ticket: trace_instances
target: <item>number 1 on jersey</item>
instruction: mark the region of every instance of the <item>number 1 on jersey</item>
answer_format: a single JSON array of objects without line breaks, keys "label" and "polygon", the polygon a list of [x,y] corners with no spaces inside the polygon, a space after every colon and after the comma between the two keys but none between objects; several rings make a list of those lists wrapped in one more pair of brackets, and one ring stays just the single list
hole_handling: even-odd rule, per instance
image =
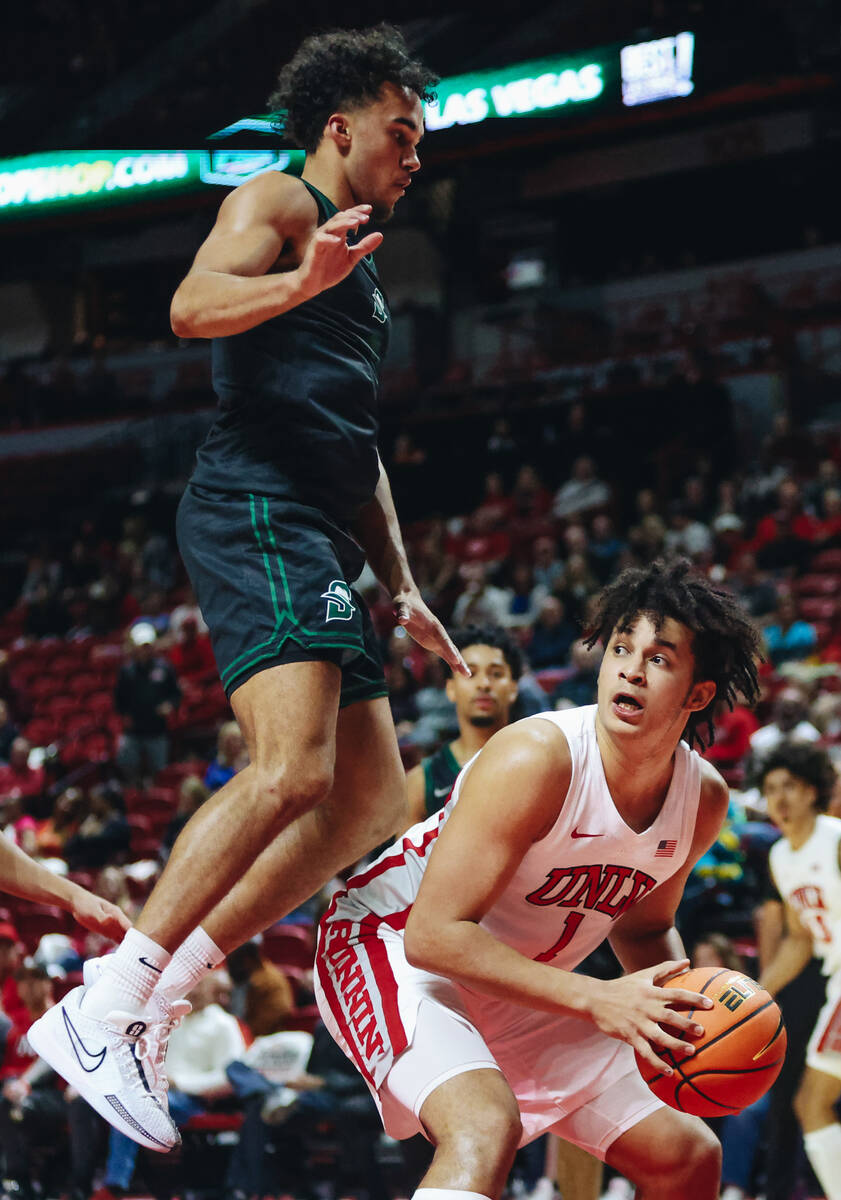
[{"label": "number 1 on jersey", "polygon": [[533,958],[535,962],[549,962],[568,945],[584,918],[584,913],[572,911],[566,915],[561,936],[551,947]]}]

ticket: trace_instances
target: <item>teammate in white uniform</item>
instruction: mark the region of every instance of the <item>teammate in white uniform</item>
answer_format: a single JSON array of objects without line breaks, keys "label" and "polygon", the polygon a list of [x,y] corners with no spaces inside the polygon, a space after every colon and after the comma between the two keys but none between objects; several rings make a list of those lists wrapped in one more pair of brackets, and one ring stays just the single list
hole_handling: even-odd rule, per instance
[{"label": "teammate in white uniform", "polygon": [[[415,1200],[462,1200],[500,1196],[516,1148],[548,1129],[600,1156],[639,1185],[645,1200],[712,1200],[719,1195],[720,1145],[701,1120],[663,1106],[643,1083],[632,1050],[662,1069],[658,1047],[688,1054],[699,1027],[678,1009],[710,1005],[695,993],[658,986],[688,964],[673,921],[686,876],[715,838],[727,811],[728,789],[717,773],[680,739],[709,726],[714,697],[756,694],[757,633],[742,609],[681,561],[626,571],[604,591],[590,640],[606,643],[596,706],[530,718],[501,731],[463,770],[446,809],[413,828],[335,898],[322,925],[317,961],[316,996],[327,1026],[368,1080],[389,1133],[401,1138],[422,1130],[436,1149]],[[606,936],[629,975],[605,982],[570,972]]]},{"label": "teammate in white uniform", "polygon": [[761,786],[770,816],[784,836],[770,850],[769,868],[785,911],[786,934],[759,981],[774,995],[801,972],[813,954],[823,960],[824,973],[828,976],[827,995],[808,1045],[805,1071],[793,1105],[803,1130],[807,1154],[828,1200],[841,1200],[841,1127],[833,1107],[841,1095],[841,820],[825,815],[836,777],[827,752],[808,743],[787,743],[772,753],[762,766]]}]

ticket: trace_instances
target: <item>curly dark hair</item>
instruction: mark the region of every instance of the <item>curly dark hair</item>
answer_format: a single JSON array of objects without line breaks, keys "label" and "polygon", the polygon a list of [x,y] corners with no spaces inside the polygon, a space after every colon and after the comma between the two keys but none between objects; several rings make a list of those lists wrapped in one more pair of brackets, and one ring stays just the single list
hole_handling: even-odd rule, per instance
[{"label": "curly dark hair", "polygon": [[[522,654],[518,645],[506,630],[498,626],[471,624],[452,632],[451,636],[456,647],[461,651],[469,646],[482,645],[499,648],[509,668],[513,679],[518,680],[522,672]],[[452,674],[451,668],[445,663],[447,673]]]},{"label": "curly dark hair", "polygon": [[[671,618],[686,626],[693,634],[692,647],[695,665],[694,681],[712,680],[716,686],[716,695],[704,709],[690,716],[685,733],[690,745],[697,743],[703,750],[714,741],[713,712],[716,700],[725,700],[731,709],[739,692],[752,707],[758,697],[757,661],[761,656],[761,635],[747,613],[731,594],[716,588],[703,576],[695,572],[688,559],[659,559],[647,567],[626,569],[600,593],[595,618],[585,633],[584,641],[591,648],[599,640],[606,646],[614,631],[629,631],[639,616],[648,616],[658,631],[666,619]],[[706,733],[702,736],[699,728],[705,725]]]},{"label": "curly dark hair", "polygon": [[269,102],[273,110],[285,109],[287,113],[286,131],[308,153],[314,152],[320,143],[328,116],[343,106],[356,106],[377,100],[385,82],[414,91],[421,100],[432,100],[438,77],[419,61],[412,58],[402,34],[393,26],[383,23],[365,30],[339,30],[311,36],[303,42],[290,62],[282,68]]},{"label": "curly dark hair", "polygon": [[793,741],[785,741],[763,758],[757,772],[757,781],[760,791],[764,790],[765,781],[769,773],[777,769],[785,769],[793,776],[816,789],[816,810],[825,811],[828,807],[836,781],[836,773],[828,753],[823,749],[813,744]]}]

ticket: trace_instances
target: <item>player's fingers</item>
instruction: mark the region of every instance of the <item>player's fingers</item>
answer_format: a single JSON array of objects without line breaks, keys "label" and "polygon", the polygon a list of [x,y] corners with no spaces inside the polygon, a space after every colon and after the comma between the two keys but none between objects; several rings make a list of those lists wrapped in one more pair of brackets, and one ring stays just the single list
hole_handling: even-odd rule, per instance
[{"label": "player's fingers", "polygon": [[357,227],[359,224],[366,223],[370,217],[369,213],[365,212],[361,210],[349,210],[336,214],[320,227],[323,230],[334,232]]},{"label": "player's fingers", "polygon": [[686,970],[689,965],[689,958],[683,958],[679,960],[669,960],[659,964],[649,969],[650,973],[650,977],[654,983],[659,984]]},{"label": "player's fingers", "polygon": [[358,261],[361,258],[377,249],[383,243],[383,235],[379,232],[373,232],[362,239],[354,246],[350,248],[350,254],[353,259]]},{"label": "player's fingers", "polygon": [[662,989],[665,994],[661,997],[670,1008],[695,1008],[708,1009],[713,1007],[713,1001],[710,997],[688,990],[677,988]]},{"label": "player's fingers", "polygon": [[433,618],[432,632],[434,639],[437,644],[433,647],[439,655],[453,670],[466,677],[471,677],[471,673],[462,656],[441,624]]},{"label": "player's fingers", "polygon": [[639,1057],[660,1072],[668,1076],[673,1075],[673,1069],[668,1062],[660,1058],[649,1043],[641,1035],[631,1040],[631,1044]]},{"label": "player's fingers", "polygon": [[670,1030],[681,1032],[691,1036],[698,1037],[702,1036],[705,1031],[704,1026],[697,1022],[691,1017],[670,1008],[666,1005],[663,1011],[657,1015],[656,1020]]},{"label": "player's fingers", "polygon": [[689,1042],[675,1036],[655,1022],[651,1022],[643,1032],[643,1036],[651,1043],[677,1054],[687,1056],[694,1054],[694,1046]]}]

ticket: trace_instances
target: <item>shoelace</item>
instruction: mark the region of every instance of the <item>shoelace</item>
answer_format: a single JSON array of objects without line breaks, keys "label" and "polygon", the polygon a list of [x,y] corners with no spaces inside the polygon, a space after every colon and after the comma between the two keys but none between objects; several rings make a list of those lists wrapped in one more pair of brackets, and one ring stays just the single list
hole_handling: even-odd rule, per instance
[{"label": "shoelace", "polygon": [[134,1041],[124,1036],[117,1036],[112,1039],[111,1049],[117,1064],[122,1082],[132,1090],[138,1093],[144,1098],[148,1096],[148,1092],[144,1082],[144,1077],[137,1056],[137,1049],[140,1039]]},{"label": "shoelace", "polygon": [[178,1027],[183,1019],[191,1010],[189,1001],[177,1001],[167,1007],[161,1020],[148,1026],[146,1031],[137,1040],[135,1053],[138,1060],[142,1062],[151,1093],[162,1105],[166,1105],[166,1094],[169,1084],[165,1068],[165,1061],[169,1038],[173,1030]]}]

